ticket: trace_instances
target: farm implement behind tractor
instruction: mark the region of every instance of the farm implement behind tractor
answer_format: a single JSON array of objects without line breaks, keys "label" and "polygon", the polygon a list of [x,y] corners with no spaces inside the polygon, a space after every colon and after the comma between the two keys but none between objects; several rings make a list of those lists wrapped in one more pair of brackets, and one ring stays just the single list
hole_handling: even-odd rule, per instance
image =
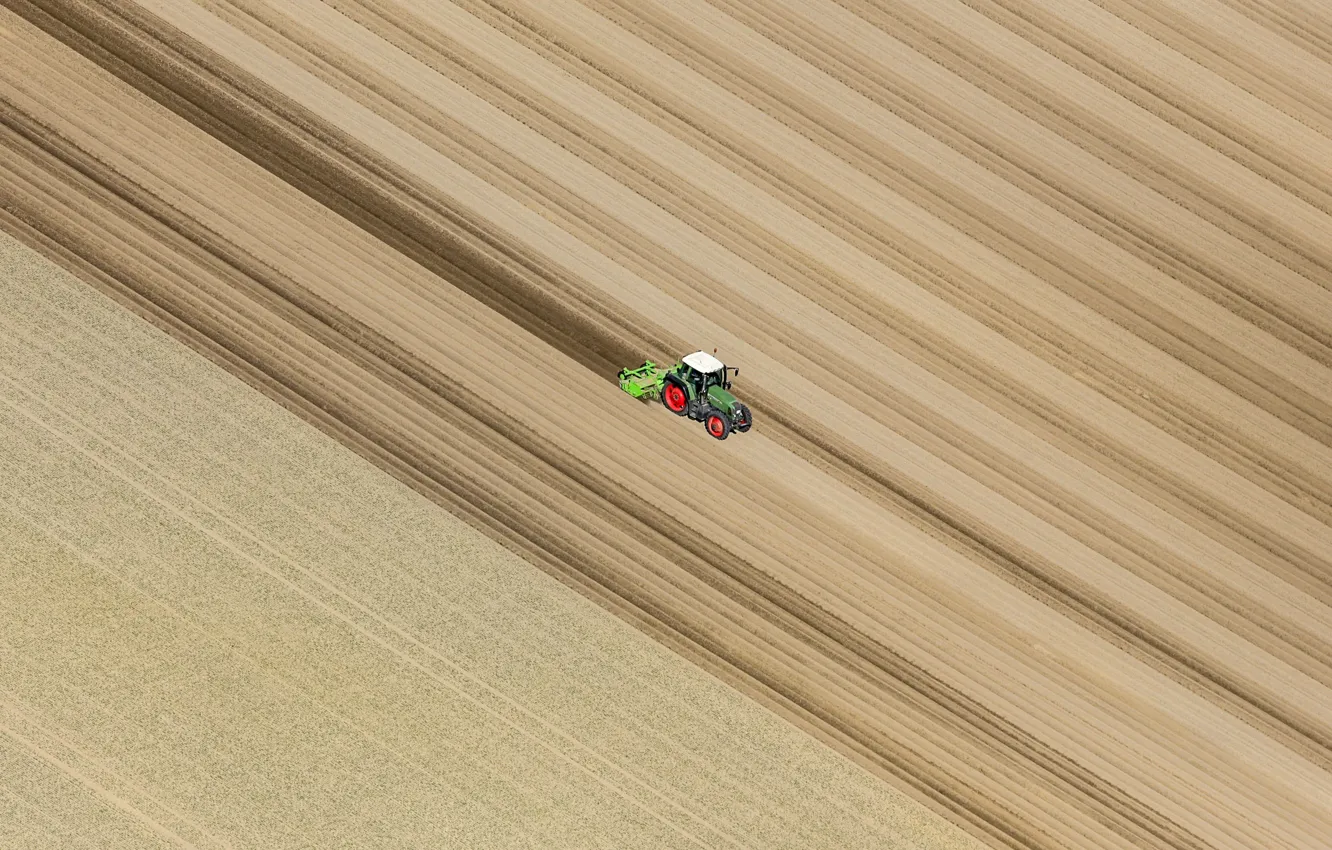
[{"label": "farm implement behind tractor", "polygon": [[654,361],[645,361],[644,365],[635,369],[624,369],[619,374],[620,388],[635,398],[655,398],[660,394],[665,374],[665,370],[659,370]]},{"label": "farm implement behind tractor", "polygon": [[649,359],[640,367],[622,370],[618,376],[621,389],[637,399],[661,398],[663,405],[673,413],[703,422],[708,433],[717,439],[724,440],[732,431],[747,432],[753,424],[749,409],[730,392],[731,384],[730,376],[738,374],[738,368],[727,367],[713,355],[698,351],[683,357],[670,369],[662,369]]}]

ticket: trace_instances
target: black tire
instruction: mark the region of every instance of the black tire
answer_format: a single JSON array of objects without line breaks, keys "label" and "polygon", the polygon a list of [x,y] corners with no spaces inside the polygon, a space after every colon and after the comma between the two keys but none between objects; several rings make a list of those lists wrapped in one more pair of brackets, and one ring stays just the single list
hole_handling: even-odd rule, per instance
[{"label": "black tire", "polygon": [[685,416],[690,408],[688,392],[681,382],[668,377],[663,384],[661,392],[662,404],[671,412],[679,416]]},{"label": "black tire", "polygon": [[732,424],[729,416],[715,408],[706,411],[703,421],[706,429],[710,435],[719,440],[725,440],[732,430]]},{"label": "black tire", "polygon": [[735,416],[733,422],[734,430],[741,433],[747,432],[752,426],[752,416],[748,407],[742,403],[737,402],[734,408]]}]

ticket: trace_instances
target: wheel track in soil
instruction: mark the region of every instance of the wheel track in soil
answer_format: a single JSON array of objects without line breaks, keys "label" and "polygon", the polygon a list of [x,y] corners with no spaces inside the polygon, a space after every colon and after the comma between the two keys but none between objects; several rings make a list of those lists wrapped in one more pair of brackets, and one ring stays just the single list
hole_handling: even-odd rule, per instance
[{"label": "wheel track in soil", "polygon": [[[236,110],[222,119],[205,117],[207,110],[199,110],[198,100],[216,110],[221,105],[214,96],[206,99],[201,89],[192,90],[189,98],[177,100],[171,105],[211,132],[244,150],[240,138],[252,134],[255,138],[249,145],[259,145],[259,140],[280,141],[283,145],[274,150],[250,148],[252,158],[259,157],[275,173],[354,219],[369,223],[368,229],[413,258],[425,258],[425,264],[452,282],[455,278],[464,278],[456,285],[492,305],[505,306],[504,291],[518,291],[523,284],[522,274],[543,276],[553,272],[529,257],[522,271],[513,271],[507,279],[498,279],[493,267],[477,266],[469,282],[466,274],[459,274],[461,263],[451,262],[443,249],[428,249],[424,246],[443,237],[438,225],[403,201],[403,198],[411,198],[419,208],[443,217],[448,214],[399,175],[381,172],[374,176],[393,185],[395,191],[391,194],[380,189],[381,197],[373,197],[374,187],[362,188],[360,197],[336,197],[328,186],[348,183],[348,175],[364,180],[365,164],[324,162],[306,163],[302,156],[316,147],[309,139],[280,138],[281,133],[296,135],[284,124],[270,119],[271,123],[256,122],[252,116],[243,116]],[[262,293],[279,285],[264,279],[264,271],[248,267],[236,249],[208,241],[196,233],[180,237],[188,243],[202,244],[200,248],[176,248],[182,251],[192,250],[200,256],[212,255],[226,258],[227,262],[240,268],[227,283],[238,291],[249,291],[252,298],[269,302],[264,304],[264,310],[286,312],[288,320],[306,324],[299,331],[307,336],[317,336],[321,344],[340,353],[344,358],[361,357],[359,377],[348,380],[353,387],[373,385],[376,381],[396,385],[403,398],[415,393],[414,404],[423,407],[422,422],[433,418],[452,422],[460,429],[467,429],[477,416],[484,420],[488,416],[483,405],[468,399],[449,399],[454,406],[453,412],[441,406],[441,396],[447,395],[448,382],[413,360],[409,353],[396,349],[391,340],[370,340],[367,330],[354,320],[333,315],[328,308],[313,301],[299,302],[293,306],[283,306],[281,300]],[[842,660],[842,665],[853,668],[858,664],[858,673],[871,679],[890,671],[890,681],[906,683],[907,693],[899,699],[919,699],[915,694],[925,694],[928,697],[923,704],[918,700],[918,716],[929,717],[931,711],[941,712],[934,729],[946,729],[951,722],[984,730],[990,750],[982,750],[990,759],[1003,749],[994,749],[1005,740],[1018,752],[1020,747],[1037,747],[1023,758],[1048,767],[1055,775],[1067,776],[1071,785],[1076,782],[1085,782],[1090,790],[1100,786],[1102,790],[1081,792],[1092,794],[1092,800],[1084,798],[1082,805],[1088,812],[1097,810],[1096,796],[1107,807],[1099,812],[1136,839],[1163,843],[1163,846],[1190,846],[1196,840],[1149,811],[1138,807],[1137,802],[1096,779],[1086,770],[1061,758],[1051,750],[1042,755],[1039,745],[1010,729],[1007,732],[1001,719],[982,706],[969,703],[961,695],[949,693],[947,687],[879,655],[883,651],[867,644],[865,637],[853,633],[837,633],[836,637],[858,647],[859,656],[847,656],[845,651],[825,642],[819,649]],[[433,494],[455,510],[463,510],[471,519],[485,524],[492,533],[505,536],[512,544],[526,547],[530,553],[542,552],[546,567],[565,575],[566,580],[579,580],[568,575],[566,566],[569,558],[556,538],[542,538],[546,548],[535,548],[535,544],[525,540],[515,544],[513,529],[523,513],[507,506],[504,497],[494,497],[490,509],[500,513],[501,521],[478,517],[476,509],[464,506],[471,499],[471,505],[483,499],[474,498],[471,489],[475,481],[460,482],[456,477],[451,489],[452,496],[440,494],[450,491],[435,479],[446,477],[447,464],[440,465],[440,456],[472,470],[475,477],[484,477],[475,461],[466,461],[466,455],[447,454],[447,445],[437,440],[416,448],[392,439],[389,426],[364,421],[366,412],[375,408],[369,403],[374,397],[362,397],[357,405],[345,400],[333,416],[315,412],[318,402],[313,399],[304,401],[304,416],[322,419],[325,428],[374,457],[419,488],[436,491]],[[561,304],[553,304],[565,314],[543,326],[529,316],[514,319],[540,338],[544,333],[558,350],[574,353],[581,362],[603,372],[613,371],[616,358],[621,362],[637,356],[637,350],[630,351],[633,346],[668,351],[683,344],[660,329],[645,325],[648,331],[639,336],[640,328],[625,328],[621,314],[603,317],[602,322],[589,321]],[[785,440],[795,450],[818,457],[825,462],[842,462],[844,479],[858,476],[874,482],[869,489],[884,504],[892,504],[897,512],[912,513],[919,519],[929,499],[918,500],[913,510],[908,499],[885,484],[868,462],[827,455],[830,450],[845,453],[847,448],[834,434],[819,438],[800,415],[778,399],[766,399],[761,409],[779,422],[784,418],[792,424],[785,428],[774,428],[780,440]],[[937,794],[954,812],[972,816],[972,825],[991,823],[991,837],[1003,837],[1005,829],[1013,830],[1013,819],[998,810],[992,800],[987,804],[977,799],[959,800],[956,797],[950,799],[936,767],[921,764],[918,758],[894,752],[891,742],[885,741],[881,733],[873,743],[880,749],[871,760],[878,758],[880,769],[896,773],[899,779],[915,782],[918,791],[932,779],[939,784],[922,790]],[[304,374],[286,371],[260,378],[271,355],[264,353],[268,348],[249,342],[245,355],[232,354],[229,358],[214,347],[214,355],[227,361],[233,370],[248,372],[252,381],[265,387],[270,393],[286,397],[289,404],[300,405],[293,393],[314,383],[317,359],[306,359]],[[189,301],[166,302],[172,305],[158,319],[169,323],[168,314],[177,317],[177,332],[192,334],[194,344],[207,348],[211,344],[204,341],[214,337],[228,338],[238,350],[244,342],[236,335],[236,328],[261,325],[265,314],[262,309],[234,319],[228,324],[205,324],[200,331],[187,332],[178,324],[186,316],[196,315]],[[698,553],[679,552],[666,536],[659,536],[657,546],[666,547],[659,569],[669,572],[672,564],[693,561],[697,581],[713,580],[725,567],[725,559],[721,563],[702,558]],[[749,606],[759,607],[774,620],[783,621],[785,607],[800,609],[799,600],[781,596],[780,588],[765,583],[761,574],[747,577],[749,594],[757,592],[752,585],[756,584],[770,596],[765,603],[750,598]],[[551,474],[549,481],[574,479],[573,492],[600,491],[605,500],[605,487],[585,471],[563,469]],[[350,145],[339,146],[330,128],[313,127],[323,145],[321,156],[368,157],[365,151],[349,151]],[[552,326],[577,327],[576,322],[583,322],[582,328],[594,333],[597,344],[590,358],[572,343],[573,333],[562,336]],[[518,445],[510,450],[508,474],[518,475],[516,471],[530,452],[542,454],[541,444],[509,435],[505,436]],[[979,546],[987,557],[995,558],[993,542],[968,540],[974,531],[955,532],[957,546]],[[137,87],[151,91],[156,99],[172,101],[168,94],[142,77],[135,78],[132,68],[117,69],[134,80]],[[78,244],[71,234],[58,230],[55,223],[61,218],[53,215],[45,219],[45,229],[56,236],[59,244]],[[641,504],[616,507],[643,522],[653,513]],[[103,269],[102,280],[125,297],[125,288],[137,285],[121,270],[118,283],[110,284]],[[644,252],[638,268],[646,269],[650,263],[662,261],[661,253],[647,254],[642,246],[637,246]],[[173,84],[189,91],[191,85],[207,85],[207,80],[191,80],[183,76],[173,80]],[[786,699],[788,709],[802,700],[774,686],[770,677],[766,684]],[[110,253],[105,246],[96,248],[86,246],[77,254],[106,257]],[[489,251],[507,253],[510,258],[522,252],[505,245],[485,245]],[[1008,832],[1010,841],[1035,842],[1037,834]],[[690,626],[670,621],[664,630],[690,635]],[[352,327],[363,338],[360,346],[350,345],[346,340]],[[366,206],[390,219],[377,224],[365,213]],[[146,66],[143,54],[127,56],[132,66]],[[613,581],[614,569],[605,566],[600,581]],[[763,679],[742,664],[731,663],[755,679]],[[376,442],[382,438],[395,447],[391,454]],[[312,170],[325,169],[315,175],[297,173],[295,167]],[[477,438],[474,451],[482,453],[487,441]],[[821,616],[806,609],[806,620],[820,621]],[[929,346],[915,356],[924,359],[931,355]],[[597,592],[586,580],[581,582],[585,592]],[[723,594],[743,594],[743,591],[731,586]],[[714,645],[704,647],[719,654],[728,651]],[[911,771],[921,770],[923,778],[909,779]],[[569,292],[580,296],[576,283],[569,283]],[[916,429],[922,440],[932,436],[924,429]],[[800,634],[805,641],[816,641],[816,635]],[[150,198],[138,198],[135,203],[148,206]],[[115,60],[103,55],[102,60],[115,68]],[[1023,770],[1014,758],[1009,770]],[[757,329],[759,333],[773,334],[776,331],[763,327]],[[880,680],[876,692],[882,695],[886,685]],[[894,337],[894,345],[905,344],[903,336]],[[186,223],[176,222],[170,226],[187,230]],[[155,297],[160,301],[171,296],[161,291]],[[157,210],[156,215],[168,217],[170,210]],[[131,193],[132,187],[117,187],[121,193]],[[819,628],[832,629],[836,624],[821,623]],[[491,428],[502,427],[489,415]],[[780,642],[780,635],[771,635],[774,646]],[[67,31],[64,36],[67,41],[78,41]],[[287,299],[299,296],[298,292],[286,292]],[[34,206],[41,192],[29,197]],[[1073,602],[1086,608],[1086,603],[1074,597]],[[911,759],[894,765],[892,758]],[[559,466],[559,458],[548,461],[552,466]],[[825,720],[825,726],[836,728],[836,724]],[[588,305],[588,298],[581,297],[579,303]],[[865,668],[867,656],[874,666]],[[498,465],[502,462],[493,456],[490,461]],[[980,472],[980,464],[973,462],[972,467]],[[651,603],[637,606],[651,610]],[[430,469],[427,480],[421,470]],[[1019,561],[1018,568],[1031,570]],[[613,335],[604,330],[615,326]],[[1079,791],[1068,787],[1069,792],[1077,795]],[[1004,827],[993,827],[996,822],[1006,824]],[[472,233],[472,241],[483,235]],[[104,39],[106,33],[99,31],[99,39]],[[64,151],[63,156],[72,157],[72,152]],[[18,139],[12,139],[16,146],[22,146]],[[327,185],[324,188],[317,186],[321,180]],[[392,372],[383,363],[392,363]],[[659,622],[656,632],[664,631]],[[1031,828],[1030,823],[1016,828]],[[83,52],[93,52],[83,45]],[[939,518],[954,523],[950,517]],[[503,176],[496,171],[495,180]],[[302,164],[293,167],[293,160]],[[601,564],[614,563],[603,559]],[[1030,571],[1039,576],[1039,569]],[[51,185],[45,190],[55,192]],[[278,345],[278,339],[268,345]],[[493,266],[501,263],[492,259]],[[835,354],[824,354],[835,359]]]}]

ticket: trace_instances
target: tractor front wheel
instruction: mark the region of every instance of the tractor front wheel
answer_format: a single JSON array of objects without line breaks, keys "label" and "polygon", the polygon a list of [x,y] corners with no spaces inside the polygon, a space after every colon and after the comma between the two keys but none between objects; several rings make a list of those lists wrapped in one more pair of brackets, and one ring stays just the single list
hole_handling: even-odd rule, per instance
[{"label": "tractor front wheel", "polygon": [[731,430],[731,423],[729,418],[723,413],[715,409],[709,411],[705,417],[705,427],[710,435],[719,440],[724,440],[729,434]]}]

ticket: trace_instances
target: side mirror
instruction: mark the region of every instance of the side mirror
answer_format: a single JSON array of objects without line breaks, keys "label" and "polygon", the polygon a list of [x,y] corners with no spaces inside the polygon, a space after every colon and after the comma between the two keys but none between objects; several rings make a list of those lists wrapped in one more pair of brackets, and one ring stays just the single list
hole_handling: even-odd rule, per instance
[{"label": "side mirror", "polygon": [[739,371],[739,367],[735,367],[733,370],[733,375],[738,375]]}]

